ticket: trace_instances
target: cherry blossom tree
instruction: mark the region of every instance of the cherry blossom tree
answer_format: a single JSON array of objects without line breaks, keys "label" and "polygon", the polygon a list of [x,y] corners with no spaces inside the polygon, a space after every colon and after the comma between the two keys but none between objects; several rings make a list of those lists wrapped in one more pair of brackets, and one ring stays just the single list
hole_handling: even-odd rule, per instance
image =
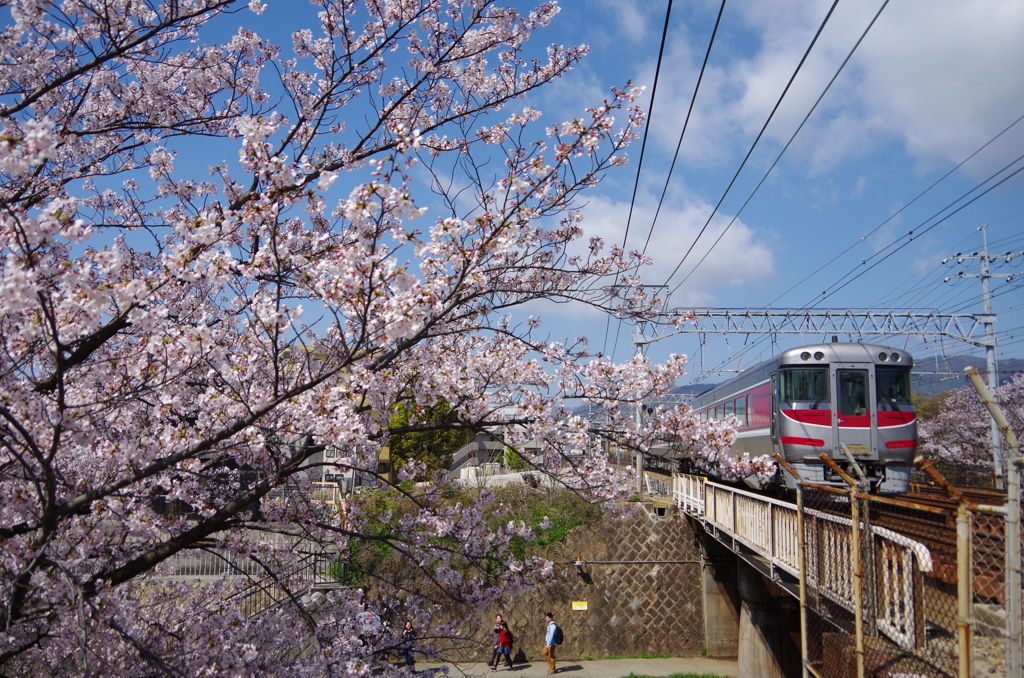
[{"label": "cherry blossom tree", "polygon": [[[679,410],[660,412],[636,428],[629,417],[636,400],[670,389],[684,367],[680,357],[658,367],[638,358],[620,366],[590,354],[583,339],[554,340],[517,309],[536,300],[582,303],[624,316],[649,317],[654,306],[630,275],[640,258],[585,237],[576,197],[624,158],[642,118],[629,83],[569,122],[548,122],[522,98],[570,70],[587,52],[581,47],[531,48],[530,38],[556,17],[554,2],[523,13],[488,0],[315,0],[314,26],[296,26],[287,48],[240,27],[265,8],[256,0],[241,8],[232,0],[66,0],[12,0],[0,38],[0,599],[0,671],[12,675],[367,675],[387,640],[365,623],[366,612],[396,609],[435,636],[460,634],[458,626],[431,623],[438,596],[381,586],[372,600],[353,588],[310,594],[310,565],[341,558],[350,540],[379,541],[405,555],[440,592],[468,606],[481,606],[542,580],[551,566],[510,556],[509,541],[530,534],[521,522],[489,530],[483,518],[494,498],[484,490],[472,504],[447,502],[443,480],[411,490],[374,480],[378,452],[392,435],[444,427],[501,432],[509,445],[541,445],[540,469],[596,501],[613,500],[629,490],[597,452],[601,441],[566,405],[583,398],[613,414],[601,433],[635,449],[665,438],[721,447],[720,436]],[[402,493],[415,509],[385,516],[364,491],[321,502],[313,485],[324,464],[362,474],[381,492]],[[447,402],[455,417],[390,426],[387,414],[400,402],[422,411]],[[228,574],[192,582],[185,566],[202,557],[220,562]],[[494,562],[504,563],[500,582],[490,575]],[[403,480],[422,470],[410,463]]]},{"label": "cherry blossom tree", "polygon": [[[941,400],[940,409],[934,417],[921,420],[918,428],[921,439],[921,451],[930,458],[950,462],[969,469],[991,472],[993,465],[991,430],[991,417],[976,391],[970,385],[948,392]],[[997,387],[995,397],[1008,422],[1019,438],[1024,430],[1024,374],[1015,374],[1011,380]]]}]

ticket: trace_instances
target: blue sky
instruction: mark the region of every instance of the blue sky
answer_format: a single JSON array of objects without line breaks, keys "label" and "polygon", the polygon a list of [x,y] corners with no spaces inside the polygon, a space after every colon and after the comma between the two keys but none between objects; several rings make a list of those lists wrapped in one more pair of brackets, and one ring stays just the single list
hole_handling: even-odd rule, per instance
[{"label": "blue sky", "polygon": [[[844,0],[840,2],[731,190],[725,192],[833,3],[822,0],[729,0],[658,219],[653,221],[720,4],[713,0],[677,1],[672,13],[636,200],[632,197],[641,143],[632,146],[630,166],[613,172],[587,196],[584,228],[611,243],[622,243],[632,203],[627,249],[645,249],[655,262],[641,275],[649,285],[669,284],[671,307],[935,309],[946,314],[981,312],[981,283],[976,279],[942,280],[959,272],[978,273],[977,260],[943,265],[944,257],[981,250],[981,225],[988,224],[989,252],[1024,252],[1024,173],[1005,178],[1024,166],[1024,121],[992,140],[1024,114],[1024,4],[1018,0],[898,0],[888,4],[798,134],[793,136],[885,0]],[[549,43],[588,44],[593,54],[572,73],[531,99],[550,119],[574,117],[629,80],[648,88],[644,108],[649,109],[667,3],[644,0],[564,0],[562,14],[532,41],[539,51]],[[552,339],[586,335],[594,349],[624,360],[632,353],[631,330],[588,309],[561,306],[527,309],[542,316]],[[1024,277],[1010,282],[992,280],[1002,357],[1024,357]],[[296,16],[293,2],[270,0],[264,17],[241,13],[238,21],[287,44],[278,21]],[[960,342],[891,341],[919,356],[981,354]],[[737,363],[743,336],[707,339],[703,363]],[[699,351],[696,334],[666,339],[650,347],[651,358]],[[740,365],[745,367],[771,354],[770,341],[750,337]],[[994,266],[993,273],[1024,273],[1023,257]],[[694,241],[720,199],[723,203],[702,237]],[[780,337],[780,348],[802,343],[800,337]],[[974,153],[974,157],[923,194],[933,184]]]},{"label": "blue sky", "polygon": [[[951,212],[1024,165],[1012,161],[1024,153],[1023,120],[918,199],[918,195],[1024,115],[1024,39],[1024,2],[905,0],[889,3],[771,173],[767,172],[883,4],[883,0],[845,0],[839,4],[732,189],[725,192],[832,4],[818,0],[728,1],[658,220],[651,226],[719,7],[719,2],[675,2],[626,247],[640,250],[650,230],[648,252],[656,261],[642,277],[651,284],[670,283],[672,307],[936,309],[944,313],[981,313],[981,282],[977,279],[942,280],[959,271],[978,273],[978,260],[942,264],[943,258],[982,249],[981,225],[988,224],[989,252],[1024,252],[1024,171],[950,216]],[[618,0],[563,2],[563,12],[549,33],[559,42],[589,44],[593,53],[584,65],[541,97],[545,113],[598,100],[605,88],[628,79],[648,87],[648,110],[667,4]],[[641,145],[631,148],[632,166],[608,177],[590,196],[585,226],[613,243],[623,241]],[[993,279],[993,304],[1003,357],[1024,356],[1024,279]],[[586,324],[592,345],[623,360],[632,350],[627,329],[610,325],[581,311],[574,323]],[[891,342],[922,355],[981,355],[955,340],[927,344],[899,337]],[[743,336],[708,338],[704,362],[735,361]],[[661,340],[649,352],[655,359],[669,352],[696,354],[696,335]],[[722,206],[677,273],[671,276],[724,193]],[[747,350],[743,366],[770,354],[769,342],[762,339]],[[1024,257],[993,266],[992,273],[1024,273]],[[800,337],[789,337],[778,345],[800,344]],[[864,273],[843,287],[840,281]]]}]

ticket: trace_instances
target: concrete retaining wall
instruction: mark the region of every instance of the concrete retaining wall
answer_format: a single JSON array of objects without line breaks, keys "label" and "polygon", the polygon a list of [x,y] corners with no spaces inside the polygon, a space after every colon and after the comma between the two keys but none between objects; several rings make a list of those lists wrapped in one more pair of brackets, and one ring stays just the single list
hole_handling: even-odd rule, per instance
[{"label": "concrete retaining wall", "polygon": [[[579,529],[545,555],[562,563],[555,566],[557,586],[535,589],[516,600],[505,601],[501,609],[493,608],[480,622],[481,661],[490,657],[490,632],[495,612],[501,612],[515,635],[515,652],[523,651],[527,659],[540,659],[544,628],[544,612],[551,611],[567,638],[558,655],[566,660],[588,657],[661,655],[672,656],[699,656],[705,647],[701,586],[700,553],[697,540],[686,518],[671,507],[659,509],[641,503],[635,515],[621,520],[606,516],[597,524]],[[572,563],[579,556],[587,563],[581,571]],[[573,610],[573,602],[586,603],[586,610]],[[625,561],[621,564],[600,564],[592,561]],[[652,561],[691,561],[670,563]]]}]

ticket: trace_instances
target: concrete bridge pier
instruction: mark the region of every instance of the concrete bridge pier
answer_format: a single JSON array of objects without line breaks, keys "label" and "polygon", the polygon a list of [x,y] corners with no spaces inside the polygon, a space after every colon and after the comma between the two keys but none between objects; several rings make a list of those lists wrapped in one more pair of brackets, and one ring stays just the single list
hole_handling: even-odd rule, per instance
[{"label": "concrete bridge pier", "polygon": [[705,642],[708,658],[734,658],[738,657],[740,613],[741,606],[737,567],[738,557],[715,539],[706,534],[702,535],[702,550],[704,561],[702,572],[702,592],[704,615]]},{"label": "concrete bridge pier", "polygon": [[799,678],[802,674],[802,663],[800,649],[800,637],[801,631],[798,601],[774,583],[766,579],[755,568],[740,560],[738,566],[738,585],[741,602],[738,637],[738,678]]}]

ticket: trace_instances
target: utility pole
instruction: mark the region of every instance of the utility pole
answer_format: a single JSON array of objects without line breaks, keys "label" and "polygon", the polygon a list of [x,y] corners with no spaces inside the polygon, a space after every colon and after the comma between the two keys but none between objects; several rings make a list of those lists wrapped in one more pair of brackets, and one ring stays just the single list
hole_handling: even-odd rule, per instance
[{"label": "utility pole", "polygon": [[[634,455],[634,459],[636,474],[636,492],[638,496],[642,496],[645,490],[644,451],[638,448]],[[635,421],[638,443],[640,439],[640,432],[643,426],[644,408],[643,401],[639,393],[635,409]],[[647,342],[634,337],[635,351],[636,358],[641,358],[644,354]],[[647,324],[645,320],[638,321],[636,336],[642,337]],[[642,285],[643,289],[665,289],[668,285]],[[667,302],[667,298],[665,299],[662,310]]]},{"label": "utility pole", "polygon": [[[987,249],[987,223],[977,229],[982,232],[983,242],[983,251],[967,255],[959,254],[943,260],[944,264],[955,260],[958,264],[970,259],[979,259],[980,274],[969,274],[961,271],[954,275],[945,278],[944,283],[956,278],[980,278],[982,283],[983,315],[977,318],[985,327],[985,338],[983,342],[986,352],[987,387],[994,398],[997,392],[997,340],[995,334],[996,315],[992,313],[990,278],[1004,278],[1010,281],[1018,274],[994,274],[990,272],[990,263],[1002,258],[1009,262],[1021,253],[1009,253],[990,255]],[[1001,433],[995,420],[990,419],[992,448],[996,486],[1000,489],[1004,488]]]}]

